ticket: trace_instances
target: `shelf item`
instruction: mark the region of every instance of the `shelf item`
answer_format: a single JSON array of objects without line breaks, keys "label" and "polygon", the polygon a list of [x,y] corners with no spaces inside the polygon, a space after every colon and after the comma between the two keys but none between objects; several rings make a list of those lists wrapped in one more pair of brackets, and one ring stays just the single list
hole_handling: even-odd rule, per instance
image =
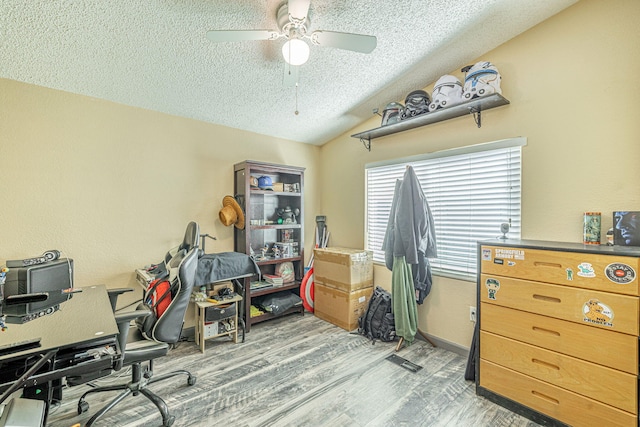
[{"label": "shelf item", "polygon": [[[245,310],[244,315],[246,331],[249,331],[252,324],[278,317],[270,313],[263,315],[251,317],[251,298],[289,289],[299,295],[299,286],[303,276],[304,248],[304,168],[259,162],[247,160],[234,166],[234,194],[244,210],[247,224],[244,230],[234,229],[234,250],[253,256],[262,274],[261,279],[257,276],[245,279]],[[279,265],[285,262],[292,262],[294,271],[295,282],[278,284],[251,289],[251,282],[266,281],[265,275],[274,275]],[[285,314],[296,312],[304,313],[304,306],[291,308]],[[258,182],[272,182],[268,188],[259,188]]]},{"label": "shelf item", "polygon": [[297,313],[304,313],[301,311],[301,307],[296,306],[289,309],[277,316],[271,313],[264,313],[251,317],[251,323],[257,323],[269,320],[290,314]]},{"label": "shelf item", "polygon": [[640,249],[564,243],[509,240],[479,243],[480,272],[477,285],[479,319],[476,349],[476,393],[544,425],[585,425],[585,412],[580,408],[589,408],[588,425],[638,426],[638,345],[640,313],[640,289],[637,273],[640,267]]},{"label": "shelf item", "polygon": [[481,127],[481,116],[482,112],[490,109],[509,104],[510,102],[500,94],[494,94],[484,97],[478,98],[449,107],[426,113],[389,125],[380,127],[351,135],[354,138],[358,138],[370,152],[371,146],[371,139],[379,138],[385,136],[397,133],[470,114],[474,116],[474,120],[479,128]]}]

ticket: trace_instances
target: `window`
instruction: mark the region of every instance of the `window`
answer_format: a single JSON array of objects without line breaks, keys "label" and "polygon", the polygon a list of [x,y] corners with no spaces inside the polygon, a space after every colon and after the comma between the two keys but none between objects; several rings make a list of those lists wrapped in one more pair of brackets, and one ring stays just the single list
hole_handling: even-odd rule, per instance
[{"label": "window", "polygon": [[527,143],[525,137],[506,140],[439,152],[403,160],[397,160],[392,163],[366,165],[366,247],[374,252],[374,261],[385,263],[382,244],[387,226],[396,180],[402,178],[407,165],[411,165],[418,177],[432,213],[436,231],[438,258],[430,260],[434,274],[473,280],[477,271],[477,241],[501,237],[500,224],[510,223],[509,238],[519,238],[521,226],[521,147]]}]

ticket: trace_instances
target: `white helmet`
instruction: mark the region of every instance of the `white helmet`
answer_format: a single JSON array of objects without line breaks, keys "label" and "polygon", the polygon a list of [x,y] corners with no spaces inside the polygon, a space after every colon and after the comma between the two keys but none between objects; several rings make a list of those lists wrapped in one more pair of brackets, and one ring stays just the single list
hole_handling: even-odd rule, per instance
[{"label": "white helmet", "polygon": [[429,111],[431,112],[441,108],[452,106],[460,103],[464,100],[462,95],[463,91],[462,85],[459,79],[451,75],[442,75],[436,82],[433,91],[433,100],[429,106]]},{"label": "white helmet", "polygon": [[470,100],[479,97],[487,96],[496,93],[502,94],[500,86],[501,78],[500,74],[495,66],[489,62],[483,62],[485,61],[477,63],[468,69],[465,79],[464,92],[463,92],[465,100]]}]

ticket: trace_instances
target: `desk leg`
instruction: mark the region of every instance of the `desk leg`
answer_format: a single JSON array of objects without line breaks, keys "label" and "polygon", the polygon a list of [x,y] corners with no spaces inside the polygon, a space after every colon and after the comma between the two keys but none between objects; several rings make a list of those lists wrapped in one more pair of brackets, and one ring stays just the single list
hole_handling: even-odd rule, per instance
[{"label": "desk leg", "polygon": [[196,306],[196,341],[198,344],[202,353],[206,352],[205,351],[204,326],[205,314],[205,308],[204,307]]}]

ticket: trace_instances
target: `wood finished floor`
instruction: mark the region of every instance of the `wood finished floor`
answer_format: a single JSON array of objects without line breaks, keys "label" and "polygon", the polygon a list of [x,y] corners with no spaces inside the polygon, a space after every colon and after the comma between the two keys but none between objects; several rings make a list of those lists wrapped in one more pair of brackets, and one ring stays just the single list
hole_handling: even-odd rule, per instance
[{"label": "wood finished floor", "polygon": [[[150,389],[163,397],[176,419],[174,426],[206,427],[211,426],[350,426],[493,426],[510,426],[531,427],[539,425],[475,395],[474,383],[464,380],[466,358],[421,341],[401,350],[398,355],[424,368],[416,374],[384,359],[395,352],[395,343],[371,343],[362,336],[351,334],[308,313],[303,316],[291,315],[253,326],[244,343],[233,344],[226,338],[207,341],[205,356],[194,343],[184,342],[167,356],[156,361],[154,371],[158,374],[177,369],[186,369],[198,377],[196,384],[188,387],[185,377],[181,376],[151,385]],[[161,426],[161,417],[155,406],[142,396],[129,396],[98,422],[95,426]],[[114,392],[93,394],[88,397],[90,408],[87,414],[77,415],[77,398],[89,387],[85,385],[65,389],[62,404],[52,410],[47,425],[53,427],[68,427],[78,423],[84,424],[89,417],[115,396]],[[121,373],[121,378],[101,380],[98,385],[126,382],[130,376]]]}]

